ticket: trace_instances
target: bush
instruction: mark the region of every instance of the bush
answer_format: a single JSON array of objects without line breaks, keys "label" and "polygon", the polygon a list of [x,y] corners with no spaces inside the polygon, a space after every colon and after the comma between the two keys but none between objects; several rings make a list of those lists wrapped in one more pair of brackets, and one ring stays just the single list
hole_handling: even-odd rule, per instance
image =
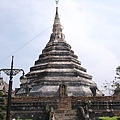
[{"label": "bush", "polygon": [[4,93],[0,92],[0,120],[3,120],[4,118],[3,110],[5,110],[4,101],[3,94]]},{"label": "bush", "polygon": [[3,113],[0,113],[0,120],[3,120],[4,118],[4,117]]},{"label": "bush", "polygon": [[1,98],[0,96],[0,102],[4,102],[4,98]]},{"label": "bush", "polygon": [[3,93],[1,91],[0,93],[0,97],[3,97]]}]

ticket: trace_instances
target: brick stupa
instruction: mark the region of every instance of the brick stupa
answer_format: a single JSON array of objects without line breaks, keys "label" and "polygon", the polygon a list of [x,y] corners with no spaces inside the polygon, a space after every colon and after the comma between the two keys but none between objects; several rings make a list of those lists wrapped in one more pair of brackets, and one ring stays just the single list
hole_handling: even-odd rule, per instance
[{"label": "brick stupa", "polygon": [[87,75],[87,70],[83,67],[81,66],[81,62],[79,61],[77,56],[75,55],[73,50],[71,50],[71,46],[67,43],[65,39],[65,35],[62,32],[63,28],[60,22],[59,16],[58,13],[58,6],[56,6],[56,12],[53,26],[52,33],[50,37],[50,39],[46,46],[42,51],[42,54],[40,54],[38,60],[35,61],[35,65],[29,69],[31,71],[26,74],[27,80],[22,82],[19,89],[17,90],[16,95],[19,96],[30,96],[49,97],[68,96],[97,96],[102,95],[100,91],[98,89],[96,83],[92,80],[92,76],[88,74]]}]

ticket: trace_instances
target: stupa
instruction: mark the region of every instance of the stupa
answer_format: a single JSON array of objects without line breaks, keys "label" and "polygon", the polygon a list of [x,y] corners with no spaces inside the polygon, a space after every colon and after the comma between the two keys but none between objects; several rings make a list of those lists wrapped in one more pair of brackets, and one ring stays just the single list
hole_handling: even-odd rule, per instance
[{"label": "stupa", "polygon": [[56,1],[56,12],[53,26],[52,33],[50,37],[50,39],[46,46],[42,51],[42,52],[39,56],[38,60],[36,60],[34,66],[31,67],[29,72],[26,75],[27,79],[26,81],[22,81],[20,87],[16,92],[16,96],[33,96],[46,97],[73,96],[98,96],[102,95],[98,88],[96,84],[92,79],[92,76],[87,73],[87,69],[81,66],[81,62],[78,60],[78,56],[74,54],[74,52],[71,48],[71,46],[67,43],[65,39],[65,35],[62,32],[63,28],[60,22],[60,20],[58,12],[58,1]]}]

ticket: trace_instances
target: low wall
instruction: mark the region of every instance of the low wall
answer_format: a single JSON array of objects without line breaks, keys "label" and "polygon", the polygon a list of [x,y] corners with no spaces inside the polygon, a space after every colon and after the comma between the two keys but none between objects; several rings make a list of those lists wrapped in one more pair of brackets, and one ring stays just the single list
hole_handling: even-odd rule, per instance
[{"label": "low wall", "polygon": [[[51,107],[53,110],[57,110],[61,108],[67,109],[68,108],[72,110],[77,110],[78,112],[77,116],[79,119],[80,115],[79,113],[80,111],[80,107],[84,108],[85,114],[89,113],[89,116],[92,118],[96,118],[102,116],[112,116],[116,115],[120,116],[120,97],[114,96],[103,96],[101,97],[66,97],[62,98],[58,97],[43,97],[45,98],[37,97],[16,97],[12,98],[11,113],[13,118],[22,118],[23,120],[26,118],[28,118],[34,120],[49,120],[49,114],[51,110]],[[65,106],[66,103],[67,107],[65,108]],[[62,100],[62,104],[61,102]]]}]

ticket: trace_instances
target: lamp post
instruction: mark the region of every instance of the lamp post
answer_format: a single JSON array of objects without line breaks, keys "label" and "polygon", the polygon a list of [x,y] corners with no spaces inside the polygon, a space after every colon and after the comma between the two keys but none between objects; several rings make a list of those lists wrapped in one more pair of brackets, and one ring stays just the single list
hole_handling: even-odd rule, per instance
[{"label": "lamp post", "polygon": [[24,70],[22,69],[13,69],[13,60],[14,56],[12,56],[11,69],[0,69],[0,71],[3,71],[6,75],[10,77],[9,83],[8,94],[7,107],[7,111],[6,120],[10,120],[10,116],[11,106],[11,100],[12,86],[12,80],[13,76],[17,75],[18,73],[22,71],[23,72],[23,76],[20,78],[25,79],[27,78],[24,76]]}]

